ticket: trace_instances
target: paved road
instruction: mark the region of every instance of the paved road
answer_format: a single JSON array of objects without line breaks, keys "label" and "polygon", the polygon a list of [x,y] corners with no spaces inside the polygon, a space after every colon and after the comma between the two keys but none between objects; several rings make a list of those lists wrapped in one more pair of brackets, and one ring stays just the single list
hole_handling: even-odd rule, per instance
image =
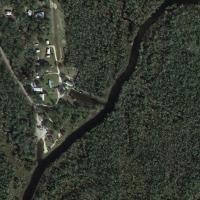
[{"label": "paved road", "polygon": [[31,105],[34,105],[34,103],[32,99],[28,94],[25,89],[23,85],[16,76],[13,70],[12,69],[12,68],[8,59],[1,46],[0,48],[0,53],[2,57],[5,64],[5,65],[10,72],[12,76],[16,82],[19,86],[21,90],[26,97],[28,101]]}]

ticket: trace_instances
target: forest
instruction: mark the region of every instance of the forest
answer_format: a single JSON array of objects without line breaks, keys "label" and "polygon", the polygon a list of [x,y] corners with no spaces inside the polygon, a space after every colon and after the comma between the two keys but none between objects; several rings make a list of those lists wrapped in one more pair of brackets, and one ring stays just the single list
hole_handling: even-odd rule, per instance
[{"label": "forest", "polygon": [[[36,64],[35,60],[36,56],[33,46],[33,43],[36,37],[39,36],[38,39],[43,42],[46,38],[47,33],[49,32],[48,7],[44,6],[44,7],[39,6],[37,1],[30,0],[32,1],[25,0],[21,1],[3,0],[3,1],[0,5],[0,45],[4,50],[9,58],[11,64],[18,78],[25,84],[30,83],[36,75]],[[47,15],[43,20],[32,18],[27,16],[26,9],[24,8],[28,8],[33,10],[42,9],[46,11]],[[12,9],[13,14],[13,18],[7,18],[1,14],[4,10],[2,11],[3,5],[9,5]]]},{"label": "forest", "polygon": [[33,133],[35,128],[34,123],[34,117],[33,110],[29,103],[19,89],[17,84],[13,80],[1,59],[0,60],[0,102],[1,100],[0,109],[0,138],[1,136],[0,145],[0,180],[1,184],[0,189],[0,199],[4,200],[5,199],[19,199],[22,194],[25,184],[32,169],[35,164],[35,142],[36,140]]},{"label": "forest", "polygon": [[200,144],[199,133],[199,123],[200,101],[199,97],[200,85],[199,79],[200,75],[199,61],[200,23],[199,13],[200,7],[193,5],[175,6],[168,9],[158,22],[152,26],[145,36],[140,51],[140,56],[134,73],[131,78],[124,86],[114,111],[100,124],[75,143],[71,148],[49,167],[43,175],[35,195],[35,200],[60,199],[76,200],[81,199],[106,199],[110,200],[123,199],[135,199],[142,200],[151,199],[196,200],[200,198],[200,184],[199,180],[200,164],[199,148]]},{"label": "forest", "polygon": [[1,135],[5,138],[5,142],[9,144],[12,150],[12,154],[17,156],[20,159],[26,161],[28,165],[28,163],[34,160],[35,149],[34,144],[35,143],[34,132],[35,125],[33,109],[29,104],[26,99],[23,93],[22,93],[4,65],[0,59],[0,98],[1,102],[0,107],[0,127]]},{"label": "forest", "polygon": [[[97,107],[93,107],[87,108],[76,103],[71,103],[63,99],[61,99],[58,104],[53,107],[44,107],[38,108],[38,112],[43,116],[44,120],[44,125],[52,130],[56,131],[54,132],[58,132],[60,131],[67,134],[67,135],[70,133],[82,123],[86,122],[85,121],[92,112],[96,111]],[[53,122],[52,122],[48,119],[50,118]]]},{"label": "forest", "polygon": [[[36,139],[34,135],[35,127],[35,116],[33,108],[29,103],[17,84],[15,82],[9,72],[0,56],[0,134],[1,138],[0,145],[0,180],[1,184],[0,189],[0,199],[5,200],[5,199],[14,200],[21,199],[23,191],[33,168],[36,163],[35,152],[36,154]],[[32,9],[37,9],[36,1],[25,1],[0,0],[0,45],[6,53],[15,72],[19,79],[24,83],[31,80],[35,72],[34,54],[30,42],[36,34],[44,30],[46,22],[42,22],[28,18],[24,8],[25,5]],[[13,16],[11,19],[3,15],[5,7],[12,8]]]},{"label": "forest", "polygon": [[[144,200],[148,199],[157,200],[195,200],[200,199],[200,157],[199,150],[200,142],[199,133],[200,127],[199,123],[200,101],[199,95],[200,85],[199,79],[200,75],[199,60],[200,46],[200,9],[199,5],[174,5],[166,10],[156,23],[147,31],[141,45],[136,69],[130,79],[124,85],[114,109],[105,117],[103,121],[77,141],[73,145],[45,170],[40,181],[35,193],[34,200],[76,200],[80,199],[89,200],[97,199],[108,200],[121,200],[128,199]],[[64,63],[65,67],[75,67],[79,70],[76,82],[77,91],[85,91],[93,96],[106,96],[116,76],[127,66],[133,41],[140,27],[161,4],[164,0],[109,0],[105,1],[93,0],[60,0],[65,15],[67,44],[64,50],[65,56]],[[2,60],[0,59],[0,163],[0,199],[20,200],[30,178],[36,163],[35,159],[36,139],[33,134],[35,129],[34,110],[28,103],[6,68]],[[6,2],[13,6],[14,18],[6,18],[0,14],[0,44],[8,56],[14,70],[19,79],[25,84],[29,83],[35,75],[35,54],[29,42],[33,40],[35,36],[40,36],[42,42],[49,30],[48,7],[43,7],[47,13],[47,17],[42,21],[27,17],[25,10],[25,5],[31,9],[38,9],[38,4],[32,0],[15,1],[0,0],[0,5]],[[39,113],[44,116],[44,124],[56,131],[64,132],[68,134],[101,107],[87,106],[67,101],[63,97],[56,106],[43,108],[37,107]],[[48,119],[53,118],[53,123]]]},{"label": "forest", "polygon": [[121,0],[121,1],[110,0],[106,1],[89,0],[71,0],[67,1],[61,0],[60,2],[63,7],[63,10],[65,14],[66,30],[66,38],[67,42],[65,50],[65,58],[64,63],[66,67],[72,66],[77,68],[79,72],[76,82],[76,87],[87,92],[92,94],[106,97],[109,89],[118,73],[126,67],[129,58],[132,40],[136,31],[143,21],[159,6],[162,1],[152,0],[144,0],[134,1],[130,0],[126,1]]}]

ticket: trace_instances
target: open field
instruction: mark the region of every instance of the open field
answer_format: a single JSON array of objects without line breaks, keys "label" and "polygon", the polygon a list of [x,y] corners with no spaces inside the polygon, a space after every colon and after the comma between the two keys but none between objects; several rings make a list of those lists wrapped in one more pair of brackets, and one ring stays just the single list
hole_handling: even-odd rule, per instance
[{"label": "open field", "polygon": [[45,99],[44,103],[49,104],[49,103],[51,104],[55,104],[55,103],[57,99],[57,94],[55,86],[56,87],[57,87],[59,83],[58,82],[58,75],[54,74],[47,74],[45,75],[44,76],[42,81],[41,79],[41,86],[47,94],[45,95]]},{"label": "open field", "polygon": [[51,14],[51,38],[56,48],[57,56],[59,61],[63,59],[63,49],[64,45],[66,45],[65,37],[65,33],[64,24],[65,26],[64,20],[64,16],[60,3],[56,0],[50,0]]}]

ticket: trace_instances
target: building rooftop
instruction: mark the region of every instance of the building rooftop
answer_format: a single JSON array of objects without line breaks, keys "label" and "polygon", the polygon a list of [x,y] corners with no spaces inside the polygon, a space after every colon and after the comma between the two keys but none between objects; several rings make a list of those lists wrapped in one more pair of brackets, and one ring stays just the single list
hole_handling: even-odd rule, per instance
[{"label": "building rooftop", "polygon": [[40,53],[40,49],[37,48],[36,51],[36,53]]},{"label": "building rooftop", "polygon": [[72,81],[66,80],[63,82],[69,87],[73,87],[74,85],[74,83]]},{"label": "building rooftop", "polygon": [[48,80],[49,87],[52,88],[53,88],[53,81],[52,80]]},{"label": "building rooftop", "polygon": [[32,89],[36,92],[43,92],[43,88],[42,88],[37,87]]},{"label": "building rooftop", "polygon": [[29,9],[27,12],[27,15],[31,17],[33,15],[33,11]]},{"label": "building rooftop", "polygon": [[36,18],[38,18],[43,19],[45,15],[44,11],[38,11],[34,13]]},{"label": "building rooftop", "polygon": [[12,10],[5,9],[7,10],[4,11],[6,16],[12,16]]},{"label": "building rooftop", "polygon": [[46,49],[46,57],[49,58],[51,53],[51,50],[48,46]]}]

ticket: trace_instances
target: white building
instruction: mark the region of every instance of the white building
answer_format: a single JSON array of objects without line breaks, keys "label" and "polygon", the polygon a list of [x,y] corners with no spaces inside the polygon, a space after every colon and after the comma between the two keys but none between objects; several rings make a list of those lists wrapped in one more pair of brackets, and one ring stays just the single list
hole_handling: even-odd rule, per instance
[{"label": "white building", "polygon": [[53,81],[52,80],[48,80],[49,88],[53,88]]},{"label": "white building", "polygon": [[33,83],[32,81],[31,85],[32,89],[36,87],[37,87],[34,81]]},{"label": "white building", "polygon": [[40,49],[37,48],[36,51],[36,53],[40,53],[41,52]]},{"label": "white building", "polygon": [[74,86],[73,82],[67,80],[63,82],[65,83],[67,87],[73,87]]},{"label": "white building", "polygon": [[33,11],[29,9],[27,12],[27,14],[30,18],[33,14]]},{"label": "white building", "polygon": [[43,88],[37,87],[37,86],[34,81],[32,84],[31,82],[31,86],[33,90],[33,91],[38,92],[43,92]]},{"label": "white building", "polygon": [[46,44],[49,45],[50,43],[50,41],[48,40],[46,40]]},{"label": "white building", "polygon": [[12,16],[12,11],[10,10],[5,10],[5,15],[8,16]]},{"label": "white building", "polygon": [[37,18],[44,19],[45,14],[44,11],[37,11],[39,12],[35,12],[35,17]]},{"label": "white building", "polygon": [[42,99],[43,102],[45,99],[45,94],[40,94],[40,96]]},{"label": "white building", "polygon": [[49,58],[50,58],[51,52],[51,51],[50,47],[47,47],[46,50],[46,57]]},{"label": "white building", "polygon": [[38,92],[43,92],[43,88],[35,87],[37,88],[33,88],[33,91]]}]

